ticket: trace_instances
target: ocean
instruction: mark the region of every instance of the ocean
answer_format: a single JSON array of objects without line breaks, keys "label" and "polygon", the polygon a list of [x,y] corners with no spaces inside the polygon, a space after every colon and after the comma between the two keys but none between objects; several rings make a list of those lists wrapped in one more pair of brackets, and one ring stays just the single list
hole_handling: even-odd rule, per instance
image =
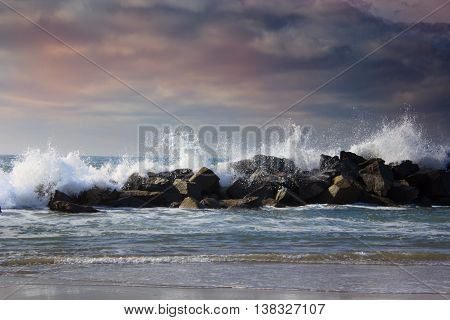
[{"label": "ocean", "polygon": [[[151,284],[160,286],[217,287],[307,290],[313,291],[377,293],[450,293],[450,207],[375,207],[362,204],[345,206],[315,205],[293,208],[275,208],[223,210],[193,210],[162,208],[133,209],[115,208],[99,208],[101,212],[88,214],[66,214],[51,212],[46,207],[50,194],[56,189],[73,194],[94,186],[119,188],[133,172],[137,172],[143,165],[137,159],[128,157],[85,157],[76,152],[61,154],[49,146],[48,150],[30,150],[19,156],[0,156],[0,205],[3,211],[0,215],[0,280],[5,286],[16,281],[14,277],[25,276],[34,281],[101,281],[113,283]],[[350,149],[365,155],[369,149],[372,154],[393,161],[407,159],[431,165],[442,165],[448,156],[439,148],[424,148],[418,144],[426,144],[420,137],[414,136],[408,123],[388,128]],[[321,152],[306,148],[303,166],[315,167]],[[230,182],[230,174],[220,171],[220,165],[217,170],[223,185]],[[145,167],[155,171],[162,168],[146,162]],[[394,140],[397,151],[388,146],[388,139]],[[379,153],[384,144],[386,154]]]}]

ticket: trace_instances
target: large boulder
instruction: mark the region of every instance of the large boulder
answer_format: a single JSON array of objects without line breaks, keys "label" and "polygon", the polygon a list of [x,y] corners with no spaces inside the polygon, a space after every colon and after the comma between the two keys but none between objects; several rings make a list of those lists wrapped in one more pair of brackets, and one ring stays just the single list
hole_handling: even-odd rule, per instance
[{"label": "large boulder", "polygon": [[70,202],[74,202],[74,199],[65,193],[58,190],[55,190],[55,191],[50,199],[49,204],[49,206],[51,202],[59,201]]},{"label": "large boulder", "polygon": [[220,178],[210,169],[203,167],[192,176],[188,181],[193,182],[197,184],[203,192],[207,194],[211,194],[213,193],[220,187],[219,182]]},{"label": "large boulder", "polygon": [[394,180],[394,176],[391,169],[385,165],[383,160],[379,159],[375,159],[358,172],[359,173],[367,188],[367,190],[376,194],[385,198],[392,186]]},{"label": "large boulder", "polygon": [[307,201],[314,198],[318,196],[326,190],[330,185],[331,181],[331,177],[329,175],[317,174],[319,175],[303,174],[297,176],[296,182],[298,189],[298,197],[303,200]]},{"label": "large boulder", "polygon": [[125,183],[121,190],[137,190],[153,192],[156,191],[162,191],[170,186],[171,184],[170,180],[162,176],[149,172],[146,176],[142,176],[137,173],[132,174]]},{"label": "large boulder", "polygon": [[450,197],[450,172],[442,170],[432,170],[430,171],[424,171],[418,172],[406,178],[406,180],[410,185],[415,187],[419,190],[421,195],[423,195],[432,199],[445,198]]},{"label": "large boulder", "polygon": [[222,204],[227,208],[231,209],[240,208],[255,208],[259,207],[263,205],[262,202],[261,198],[257,197],[245,197],[242,199],[228,199],[222,200]]},{"label": "large boulder", "polygon": [[178,192],[182,195],[186,197],[191,197],[197,199],[201,199],[202,195],[202,189],[196,184],[198,183],[183,180],[179,179],[176,179],[173,183],[173,187],[178,190]]},{"label": "large boulder", "polygon": [[356,164],[357,165],[359,165],[365,162],[366,160],[366,159],[360,156],[350,152],[342,151],[340,153],[340,160],[342,161],[349,160]]},{"label": "large boulder", "polygon": [[244,175],[248,176],[258,169],[254,161],[250,159],[246,159],[244,160],[240,160],[232,163],[231,162],[229,166],[236,174],[240,175]]},{"label": "large boulder", "polygon": [[337,168],[340,162],[340,161],[339,157],[335,156],[334,157],[322,154],[320,157],[320,161],[319,168],[321,171],[328,170],[333,170]]},{"label": "large boulder", "polygon": [[341,175],[334,178],[332,185],[328,188],[327,193],[325,200],[329,199],[330,203],[339,204],[349,204],[354,203],[358,201],[362,193],[361,189],[350,180],[346,178]]},{"label": "large boulder", "polygon": [[223,208],[222,202],[214,198],[209,198],[211,197],[207,198],[206,198],[200,201],[200,206],[210,209],[218,209]]},{"label": "large boulder", "polygon": [[177,179],[185,180],[189,180],[194,174],[194,172],[190,169],[176,169],[172,171],[161,172],[156,174],[154,173],[149,173],[149,177],[158,177],[166,179],[170,182],[168,183],[171,184]]},{"label": "large boulder", "polygon": [[401,181],[394,181],[394,182],[391,188],[388,193],[388,197],[394,201],[399,204],[410,204],[414,202],[418,197],[419,196],[419,192],[415,187],[409,186],[408,182],[404,180],[399,180]]},{"label": "large boulder", "polygon": [[[281,187],[277,192],[274,199],[278,205],[293,206],[302,206],[307,204],[304,200],[300,198],[298,194],[285,187]],[[269,197],[267,197],[262,200],[271,199],[270,197]],[[263,204],[265,204],[264,201]]]},{"label": "large boulder", "polygon": [[399,163],[390,164],[390,166],[394,175],[394,178],[398,180],[402,180],[411,175],[419,171],[420,169],[418,165],[409,160],[405,160],[398,164]]},{"label": "large boulder", "polygon": [[50,201],[49,206],[50,210],[59,212],[68,213],[94,213],[99,211],[94,208],[89,206],[84,206],[65,201]]},{"label": "large boulder", "polygon": [[106,205],[116,207],[130,207],[134,208],[147,207],[152,207],[165,206],[166,203],[163,192],[158,191],[148,192],[150,191],[130,190],[120,192],[118,199],[111,201]]},{"label": "large boulder", "polygon": [[191,197],[186,197],[181,203],[179,206],[179,208],[188,209],[197,209],[202,208],[202,205],[195,199]]},{"label": "large boulder", "polygon": [[94,187],[90,189],[82,192],[76,197],[75,202],[78,204],[91,206],[106,205],[112,201],[117,200],[120,196],[120,192],[116,190],[110,189],[105,189],[97,187]]},{"label": "large boulder", "polygon": [[295,172],[296,168],[294,161],[290,160],[291,159],[280,158],[272,156],[258,155],[253,156],[253,160],[257,168],[259,168],[269,173],[283,172],[287,173],[291,173]]}]

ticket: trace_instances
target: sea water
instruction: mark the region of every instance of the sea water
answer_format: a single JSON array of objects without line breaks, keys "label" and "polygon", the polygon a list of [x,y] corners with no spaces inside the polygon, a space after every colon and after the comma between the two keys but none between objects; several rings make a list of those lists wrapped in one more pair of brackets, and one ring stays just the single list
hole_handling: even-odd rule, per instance
[{"label": "sea water", "polygon": [[[313,205],[295,208],[264,208],[257,210],[192,210],[161,208],[132,209],[116,208],[99,208],[101,212],[86,214],[67,214],[50,212],[46,207],[50,194],[56,189],[73,194],[94,186],[119,188],[133,172],[139,171],[143,160],[126,157],[86,157],[76,152],[61,154],[51,147],[46,150],[29,150],[20,156],[0,156],[0,202],[3,212],[0,216],[0,275],[44,272],[47,278],[63,276],[67,279],[102,280],[117,281],[118,277],[134,283],[148,282],[159,285],[226,286],[269,288],[291,288],[313,290],[354,290],[362,292],[450,292],[450,207],[421,208],[413,207],[377,207],[360,204],[347,206]],[[378,156],[390,162],[407,158],[427,166],[437,168],[445,166],[447,155],[444,147],[432,145],[421,136],[410,122],[405,121],[396,125],[387,124],[380,132],[358,144],[352,144],[351,150],[367,156]],[[335,152],[305,148],[305,157],[300,165],[305,168],[317,166],[321,153],[336,154],[341,147],[337,146]],[[157,163],[145,162],[145,169],[154,171],[163,170]],[[224,185],[231,181],[229,174],[217,169]]]}]

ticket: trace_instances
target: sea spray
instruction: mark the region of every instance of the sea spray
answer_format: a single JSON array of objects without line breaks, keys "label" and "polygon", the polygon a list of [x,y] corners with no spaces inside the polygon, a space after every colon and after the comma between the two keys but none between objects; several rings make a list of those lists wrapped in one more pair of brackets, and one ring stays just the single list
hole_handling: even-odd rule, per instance
[{"label": "sea spray", "polygon": [[291,123],[286,127],[288,133],[283,141],[277,139],[265,141],[259,148],[249,148],[243,157],[241,141],[218,140],[214,158],[202,148],[201,140],[194,136],[183,135],[177,136],[171,133],[161,139],[172,151],[159,158],[152,156],[144,158],[125,156],[98,163],[95,158],[82,157],[78,152],[71,152],[65,155],[59,153],[50,146],[45,150],[31,149],[12,161],[8,156],[9,162],[0,166],[0,206],[4,208],[41,208],[46,206],[52,192],[57,189],[70,194],[76,194],[94,186],[119,189],[133,172],[144,174],[148,171],[157,172],[179,168],[190,168],[195,170],[204,165],[211,167],[220,177],[222,186],[228,186],[234,179],[233,172],[229,172],[229,162],[249,158],[258,153],[293,159],[301,170],[310,170],[318,167],[321,154],[336,155],[342,150],[348,150],[367,157],[378,157],[384,159],[389,163],[408,159],[418,163],[423,167],[444,168],[449,158],[445,147],[434,143],[426,138],[420,125],[412,116],[404,115],[400,120],[385,122],[377,132],[354,135],[329,147],[320,147],[324,145],[330,146],[329,141],[322,141],[309,132],[305,132],[304,128]]}]

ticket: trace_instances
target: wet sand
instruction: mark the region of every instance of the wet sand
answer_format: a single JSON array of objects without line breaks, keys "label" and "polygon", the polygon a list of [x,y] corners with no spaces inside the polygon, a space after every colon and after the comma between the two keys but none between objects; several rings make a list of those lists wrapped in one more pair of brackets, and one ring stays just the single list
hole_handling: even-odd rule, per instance
[{"label": "wet sand", "polygon": [[439,299],[448,299],[450,291],[450,266],[409,266],[375,265],[291,264],[267,263],[203,263],[169,264],[160,264],[122,265],[118,264],[90,265],[61,265],[31,266],[9,269],[0,269],[0,299],[134,299],[205,299],[275,299]]},{"label": "wet sand", "polygon": [[[44,283],[26,283],[19,285],[0,287],[0,298],[10,300],[35,299],[46,300],[44,299],[60,300],[158,300],[192,300],[196,299],[205,300],[320,300],[386,299],[401,300],[408,299],[445,299],[445,296],[437,294],[379,294],[340,292],[321,292],[287,289],[261,289],[239,288],[205,288],[183,287],[170,287],[139,285],[122,285],[103,282],[96,283],[77,281],[68,281],[64,282]],[[23,283],[24,279],[17,278],[18,281]]]}]

